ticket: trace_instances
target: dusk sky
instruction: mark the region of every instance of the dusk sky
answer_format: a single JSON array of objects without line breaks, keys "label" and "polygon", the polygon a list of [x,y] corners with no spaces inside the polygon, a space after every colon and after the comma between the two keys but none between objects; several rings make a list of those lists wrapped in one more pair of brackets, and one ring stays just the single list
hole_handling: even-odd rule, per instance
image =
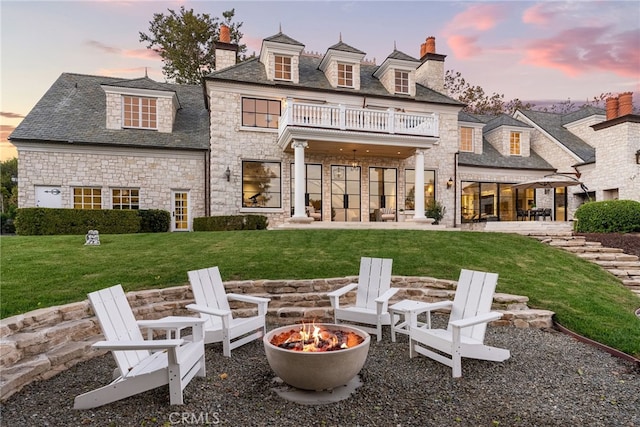
[{"label": "dusk sky", "polygon": [[17,155],[6,138],[63,72],[130,78],[143,77],[147,68],[150,79],[164,81],[161,59],[139,41],[139,32],[149,33],[149,25],[154,13],[167,13],[167,9],[179,10],[181,4],[197,13],[222,17],[222,12],[235,8],[234,22],[241,22],[248,54],[259,53],[262,39],[281,31],[305,45],[305,50],[322,53],[340,40],[368,54],[366,58],[380,64],[395,48],[418,59],[420,46],[428,36],[436,37],[436,52],[447,56],[444,68],[461,72],[469,84],[482,86],[487,94],[504,94],[507,101],[516,98],[527,101],[585,101],[604,93],[635,92],[635,99],[640,99],[640,1],[546,1],[542,2],[512,1],[491,2],[479,1],[227,1],[0,1],[1,45],[0,68],[0,161]]}]

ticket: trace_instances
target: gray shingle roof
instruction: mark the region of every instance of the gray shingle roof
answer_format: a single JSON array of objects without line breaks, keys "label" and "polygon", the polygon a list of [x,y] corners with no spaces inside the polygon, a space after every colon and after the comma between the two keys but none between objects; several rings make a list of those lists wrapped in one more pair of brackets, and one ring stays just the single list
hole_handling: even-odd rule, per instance
[{"label": "gray shingle roof", "polygon": [[304,46],[304,44],[292,38],[281,32],[278,33],[272,36],[265,38],[264,41],[271,41],[279,43],[295,45],[302,46]]},{"label": "gray shingle roof", "polygon": [[[209,116],[205,107],[202,85],[179,85],[155,82],[147,78],[128,80],[117,78],[63,73],[17,127],[10,136],[11,141],[60,142],[67,143],[159,148],[206,150],[209,146]],[[101,85],[124,86],[142,88],[175,92],[179,98],[181,107],[177,112],[172,133],[162,133],[150,130],[128,129],[111,130],[106,128],[106,97]]]},{"label": "gray shingle roof", "polygon": [[389,59],[394,59],[413,62],[419,62],[421,61],[415,58],[396,49],[394,49],[394,51],[386,58]]},{"label": "gray shingle roof", "polygon": [[[299,63],[299,83],[295,84],[291,82],[268,80],[263,64],[255,57],[228,68],[210,73],[204,79],[229,81],[246,84],[254,84],[266,86],[279,87],[285,90],[289,88],[317,90],[328,92],[350,93],[362,96],[374,96],[388,98],[396,98],[407,99],[407,95],[394,95],[389,93],[377,78],[373,77],[374,72],[379,68],[375,65],[361,64],[360,68],[361,84],[360,90],[345,88],[333,88],[323,72],[319,70],[320,58],[305,55],[301,55]],[[421,85],[416,85],[416,95],[414,99],[419,102],[424,102],[460,106],[465,106],[461,102]]]},{"label": "gray shingle roof", "polygon": [[478,154],[467,152],[459,152],[458,165],[482,167],[510,169],[543,170],[555,171],[555,168],[552,166],[536,153],[532,150],[529,157],[511,156],[504,156],[497,151],[484,137],[483,140],[483,154]]},{"label": "gray shingle roof", "polygon": [[366,53],[359,50],[341,41],[330,47],[326,50],[334,50],[346,52],[359,54],[366,55]]},{"label": "gray shingle roof", "polygon": [[596,114],[603,114],[603,109],[584,108],[572,113],[563,114],[544,112],[529,110],[520,110],[520,112],[545,131],[561,144],[571,151],[583,161],[587,163],[595,161],[595,149],[580,138],[566,129],[563,125]]},{"label": "gray shingle roof", "polygon": [[482,131],[486,133],[497,128],[503,126],[517,127],[526,128],[532,128],[532,126],[517,120],[512,117],[505,114],[500,114],[495,116],[487,121],[485,126]]}]

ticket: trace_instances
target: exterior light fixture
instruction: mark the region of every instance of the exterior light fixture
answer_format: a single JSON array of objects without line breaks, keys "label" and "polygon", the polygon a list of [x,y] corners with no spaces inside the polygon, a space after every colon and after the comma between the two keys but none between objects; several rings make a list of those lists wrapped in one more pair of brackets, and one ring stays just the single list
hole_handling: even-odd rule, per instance
[{"label": "exterior light fixture", "polygon": [[227,181],[229,182],[230,180],[231,172],[228,166],[224,173],[224,175]]},{"label": "exterior light fixture", "polygon": [[356,159],[356,151],[354,148],[353,153],[353,159],[351,163],[351,166],[352,170],[356,170],[358,167],[358,163]]},{"label": "exterior light fixture", "polygon": [[636,160],[636,164],[640,164],[640,149],[636,151],[635,156]]},{"label": "exterior light fixture", "polygon": [[453,186],[454,182],[452,178],[453,177],[450,177],[446,185],[447,185],[447,188],[451,188]]}]

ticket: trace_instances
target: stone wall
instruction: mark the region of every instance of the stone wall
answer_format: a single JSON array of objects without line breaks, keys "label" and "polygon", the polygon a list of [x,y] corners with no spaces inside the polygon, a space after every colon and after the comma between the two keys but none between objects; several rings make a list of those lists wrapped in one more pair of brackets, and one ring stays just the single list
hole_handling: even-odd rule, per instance
[{"label": "stone wall", "polygon": [[[106,352],[92,349],[91,345],[102,339],[100,328],[88,301],[41,309],[0,320],[0,400],[4,400],[31,382],[50,378],[76,364]],[[247,294],[271,298],[267,318],[268,327],[297,323],[303,320],[315,320],[321,322],[333,322],[333,316],[327,292],[358,280],[356,276],[330,279],[234,281],[226,282],[225,287],[228,293]],[[184,307],[193,301],[192,289],[188,285],[171,288],[148,290],[126,293],[136,319],[156,319],[171,315],[192,316]],[[551,327],[553,313],[545,310],[532,310],[527,307],[528,297],[496,293],[493,308],[505,315],[493,325],[509,325],[517,327]],[[407,277],[393,276],[391,285],[400,289],[390,303],[405,299],[411,299],[431,302],[452,299],[455,293],[456,281],[419,277]],[[255,314],[254,309],[249,304],[230,302],[235,316],[241,317]],[[347,306],[355,301],[355,292],[351,292],[340,301]]]}]

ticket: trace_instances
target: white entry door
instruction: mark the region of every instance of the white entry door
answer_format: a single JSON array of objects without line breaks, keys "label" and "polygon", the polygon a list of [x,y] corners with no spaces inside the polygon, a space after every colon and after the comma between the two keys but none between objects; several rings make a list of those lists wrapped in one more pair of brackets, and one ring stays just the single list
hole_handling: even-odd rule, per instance
[{"label": "white entry door", "polygon": [[60,188],[56,186],[35,186],[36,203],[36,207],[55,208],[62,208],[62,192]]},{"label": "white entry door", "polygon": [[172,191],[172,201],[173,205],[172,212],[172,231],[190,231],[190,219],[189,196],[189,191]]}]

